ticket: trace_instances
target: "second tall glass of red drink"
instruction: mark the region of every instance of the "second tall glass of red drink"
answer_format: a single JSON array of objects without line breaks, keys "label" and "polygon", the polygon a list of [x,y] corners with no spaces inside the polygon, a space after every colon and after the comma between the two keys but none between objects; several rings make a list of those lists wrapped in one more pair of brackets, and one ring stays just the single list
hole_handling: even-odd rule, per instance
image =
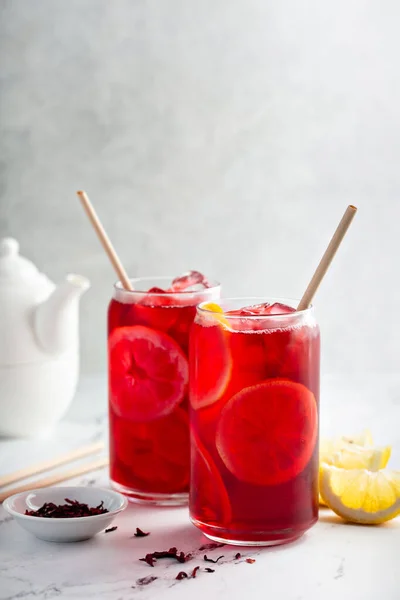
[{"label": "second tall glass of red drink", "polygon": [[188,406],[188,358],[189,332],[196,313],[196,305],[203,301],[217,300],[220,293],[219,284],[209,282],[196,271],[171,281],[171,278],[144,278],[131,280],[134,291],[125,291],[120,283],[116,283],[108,314],[109,386],[110,457],[110,473],[112,486],[134,500],[159,504],[177,504],[186,502],[188,498],[190,457]]},{"label": "second tall glass of red drink", "polygon": [[192,330],[190,382],[192,466],[190,500],[190,510],[192,522],[213,540],[244,545],[266,545],[283,543],[299,538],[318,518],[318,430],[320,337],[312,308],[297,312],[287,303],[249,298],[221,301],[221,307],[207,303],[199,306]]}]

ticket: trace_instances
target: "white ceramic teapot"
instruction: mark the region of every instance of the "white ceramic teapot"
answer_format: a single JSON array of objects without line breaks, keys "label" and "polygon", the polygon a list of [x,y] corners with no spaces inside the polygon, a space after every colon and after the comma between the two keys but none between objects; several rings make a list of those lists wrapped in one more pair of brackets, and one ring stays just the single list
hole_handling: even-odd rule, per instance
[{"label": "white ceramic teapot", "polygon": [[19,243],[11,237],[0,240],[0,435],[17,436],[31,436],[46,431],[62,417],[74,396],[78,378],[79,358],[78,312],[80,295],[90,287],[89,280],[77,275],[70,275],[57,287],[29,261],[19,255]]}]

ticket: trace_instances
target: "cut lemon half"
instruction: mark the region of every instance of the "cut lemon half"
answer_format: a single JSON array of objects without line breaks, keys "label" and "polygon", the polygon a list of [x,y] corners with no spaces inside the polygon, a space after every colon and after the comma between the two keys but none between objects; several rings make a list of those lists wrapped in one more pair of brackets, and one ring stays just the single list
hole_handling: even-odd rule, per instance
[{"label": "cut lemon half", "polygon": [[324,463],[320,466],[320,493],[327,506],[344,519],[350,522],[365,524],[379,524],[392,519],[400,514],[400,471],[393,471],[385,469],[374,472],[364,469],[358,469],[348,470]]}]

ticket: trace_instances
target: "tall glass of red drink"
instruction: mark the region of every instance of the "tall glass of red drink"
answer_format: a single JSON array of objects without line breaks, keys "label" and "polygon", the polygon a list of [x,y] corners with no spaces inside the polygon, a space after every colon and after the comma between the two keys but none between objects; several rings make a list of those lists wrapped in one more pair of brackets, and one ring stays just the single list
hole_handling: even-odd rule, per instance
[{"label": "tall glass of red drink", "polygon": [[221,301],[220,307],[207,303],[200,305],[192,328],[190,369],[191,465],[190,512],[192,522],[213,540],[243,545],[271,545],[284,543],[298,538],[318,520],[318,433],[320,338],[312,308],[298,312],[294,311],[295,302],[249,298]]},{"label": "tall glass of red drink", "polygon": [[120,283],[116,283],[108,314],[109,386],[110,471],[112,486],[133,500],[161,504],[178,504],[186,502],[188,497],[190,457],[188,406],[188,355],[189,331],[196,313],[196,305],[202,301],[218,299],[220,291],[219,284],[208,282],[199,272],[190,272],[171,282],[171,278],[144,278],[131,280],[134,291],[125,291]]}]

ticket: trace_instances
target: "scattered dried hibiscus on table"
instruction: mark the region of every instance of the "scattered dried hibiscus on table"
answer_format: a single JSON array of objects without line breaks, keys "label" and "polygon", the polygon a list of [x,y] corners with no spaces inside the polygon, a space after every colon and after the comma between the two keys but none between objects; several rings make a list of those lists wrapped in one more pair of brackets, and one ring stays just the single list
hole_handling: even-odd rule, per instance
[{"label": "scattered dried hibiscus on table", "polygon": [[203,545],[199,548],[199,551],[212,550],[222,547],[226,546],[225,545],[224,543],[220,543],[210,542],[212,543],[207,543]]},{"label": "scattered dried hibiscus on table", "polygon": [[198,566],[196,566],[192,571],[190,575],[183,571],[180,571],[177,575],[175,579],[180,580],[187,578],[196,578],[197,572],[199,571],[200,567]]},{"label": "scattered dried hibiscus on table", "polygon": [[151,534],[149,533],[151,532],[143,532],[141,529],[137,527],[136,529],[136,533],[134,533],[134,537],[145,537]]},{"label": "scattered dried hibiscus on table", "polygon": [[144,558],[138,560],[145,562],[150,565],[149,566],[153,567],[157,559],[172,558],[176,560],[180,563],[185,563],[193,557],[191,553],[186,554],[182,551],[178,553],[177,548],[173,547],[166,551],[156,551],[152,553],[148,553]]},{"label": "scattered dried hibiscus on table", "polygon": [[118,529],[118,527],[116,526],[112,526],[114,527],[111,527],[105,530],[105,533],[109,533],[114,531]]},{"label": "scattered dried hibiscus on table", "polygon": [[147,585],[153,582],[158,579],[156,576],[147,576],[142,578],[141,578],[136,581],[137,585],[142,586]]},{"label": "scattered dried hibiscus on table", "polygon": [[[154,567],[158,559],[167,558],[171,558],[176,560],[180,563],[184,563],[192,559],[193,557],[192,553],[185,554],[183,551],[179,552],[176,547],[172,547],[166,551],[155,551],[146,555],[144,558],[138,559],[141,561],[146,562],[149,566]],[[181,570],[175,577],[176,580],[191,579],[196,578],[198,572],[202,572],[200,566],[196,566],[190,573]],[[203,555],[203,561],[216,564],[225,556],[223,554],[215,559],[210,558],[206,555]],[[202,546],[201,549],[207,548],[208,549],[214,549],[224,544],[211,544]],[[207,567],[205,567],[203,572],[211,573],[215,573],[215,569]],[[246,558],[245,562],[252,564],[256,562],[256,560],[252,558]],[[241,553],[237,552],[232,559],[238,560],[242,557]]]},{"label": "scattered dried hibiscus on table", "polygon": [[218,558],[214,560],[215,559],[208,558],[207,555],[204,555],[204,561],[216,564],[220,559],[224,558],[224,555],[219,556]]}]

